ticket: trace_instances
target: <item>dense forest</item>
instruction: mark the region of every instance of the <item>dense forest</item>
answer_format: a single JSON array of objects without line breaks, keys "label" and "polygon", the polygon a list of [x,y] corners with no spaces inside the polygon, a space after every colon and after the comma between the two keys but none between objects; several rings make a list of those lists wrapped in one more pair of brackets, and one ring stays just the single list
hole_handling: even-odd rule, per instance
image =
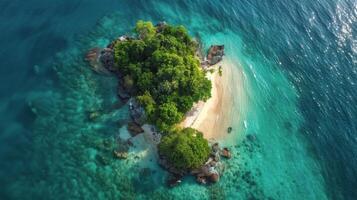
[{"label": "dense forest", "polygon": [[166,24],[155,26],[150,22],[138,21],[134,31],[137,36],[124,41],[117,41],[114,46],[115,61],[120,72],[124,74],[123,81],[124,87],[132,93],[144,108],[149,122],[154,124],[164,131],[170,130],[172,126],[181,121],[185,113],[190,110],[194,102],[201,100],[206,100],[210,97],[211,83],[205,76],[204,72],[200,68],[200,61],[195,55],[198,45],[188,34],[187,30],[182,26],[173,26]]},{"label": "dense forest", "polygon": [[187,30],[182,26],[172,26],[165,23],[159,24],[155,26],[150,22],[138,21],[134,30],[135,36],[127,38],[123,40],[116,40],[114,44],[114,55],[115,65],[122,76],[123,89],[135,98],[144,109],[147,121],[157,126],[164,135],[159,146],[159,154],[170,163],[170,165],[180,170],[193,169],[198,167],[206,161],[209,155],[210,149],[207,140],[203,138],[203,134],[196,130],[189,128],[182,129],[176,126],[183,118],[185,113],[191,109],[194,103],[200,100],[206,101],[211,95],[211,82],[206,78],[205,73],[200,66],[200,61],[196,55],[198,48],[198,43],[193,40],[188,34]]}]

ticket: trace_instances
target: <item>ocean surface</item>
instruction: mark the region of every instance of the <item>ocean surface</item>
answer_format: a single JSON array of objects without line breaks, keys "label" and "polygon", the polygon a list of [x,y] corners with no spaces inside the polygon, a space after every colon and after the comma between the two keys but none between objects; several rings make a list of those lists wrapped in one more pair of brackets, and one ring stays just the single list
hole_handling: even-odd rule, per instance
[{"label": "ocean surface", "polygon": [[[357,0],[289,0],[223,0],[219,1],[197,0],[168,1],[156,0],[51,0],[0,0],[0,199],[204,199],[340,199],[357,200]],[[192,178],[186,178],[180,186],[170,189],[165,186],[165,172],[158,167],[152,154],[139,137],[130,152],[128,160],[117,160],[112,157],[111,150],[116,144],[116,139],[129,137],[125,126],[128,119],[128,107],[116,98],[116,81],[114,77],[96,75],[83,60],[84,53],[92,47],[103,46],[121,34],[130,33],[135,22],[140,19],[156,22],[163,21],[186,26],[192,36],[198,38],[207,49],[211,44],[225,44],[227,57],[244,75],[243,85],[246,102],[244,107],[236,106],[231,110],[239,117],[232,120],[233,131],[229,141],[221,141],[233,150],[233,159],[225,161],[226,169],[219,183],[208,186],[197,185]],[[96,120],[89,120],[88,115],[94,112],[100,115]]]}]

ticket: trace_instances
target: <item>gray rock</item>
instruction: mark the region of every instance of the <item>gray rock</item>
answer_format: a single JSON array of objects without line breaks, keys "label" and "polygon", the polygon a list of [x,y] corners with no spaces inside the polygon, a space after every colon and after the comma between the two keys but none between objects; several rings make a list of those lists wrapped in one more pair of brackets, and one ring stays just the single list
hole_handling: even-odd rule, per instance
[{"label": "gray rock", "polygon": [[114,52],[113,50],[109,48],[106,48],[101,51],[99,59],[103,66],[104,67],[110,71],[114,71],[116,70],[114,66]]},{"label": "gray rock", "polygon": [[129,122],[128,125],[128,130],[133,137],[134,137],[139,134],[144,132],[145,131],[141,128],[142,127],[133,122]]},{"label": "gray rock", "polygon": [[210,65],[214,65],[221,61],[223,59],[224,53],[224,45],[212,45],[209,50],[208,53],[207,58],[208,62]]}]

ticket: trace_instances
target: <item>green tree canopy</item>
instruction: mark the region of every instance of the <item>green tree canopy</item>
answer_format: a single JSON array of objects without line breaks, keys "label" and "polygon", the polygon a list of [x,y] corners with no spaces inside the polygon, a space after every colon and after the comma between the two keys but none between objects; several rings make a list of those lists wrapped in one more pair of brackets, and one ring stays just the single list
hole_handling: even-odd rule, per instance
[{"label": "green tree canopy", "polygon": [[148,39],[152,38],[155,34],[156,33],[156,29],[151,22],[147,22],[140,20],[136,23],[135,31],[139,36],[140,39]]},{"label": "green tree canopy", "polygon": [[186,128],[182,130],[168,135],[163,137],[161,142],[159,145],[159,153],[165,157],[175,168],[180,169],[194,169],[199,167],[203,165],[207,160],[209,156],[210,150],[207,140],[203,138],[202,133],[194,129],[190,128]]},{"label": "green tree canopy", "polygon": [[[197,45],[188,34],[187,30],[182,26],[177,26],[165,25],[159,28],[155,27],[151,22],[138,21],[134,30],[138,37],[123,41],[117,41],[114,46],[114,58],[119,71],[124,75],[126,86],[132,88],[133,95],[137,97],[145,109],[150,121],[155,124],[160,128],[167,130],[173,125],[181,120],[183,115],[192,107],[193,103],[202,100],[206,100],[210,97],[211,83],[205,76],[205,73],[201,70],[199,61],[195,54],[197,49]],[[150,96],[151,101],[147,101]]]},{"label": "green tree canopy", "polygon": [[157,118],[158,118],[157,123],[158,127],[164,130],[168,130],[169,127],[177,123],[182,120],[183,114],[180,112],[179,112],[177,108],[175,103],[171,102],[167,102],[169,103],[165,103],[159,106]]}]

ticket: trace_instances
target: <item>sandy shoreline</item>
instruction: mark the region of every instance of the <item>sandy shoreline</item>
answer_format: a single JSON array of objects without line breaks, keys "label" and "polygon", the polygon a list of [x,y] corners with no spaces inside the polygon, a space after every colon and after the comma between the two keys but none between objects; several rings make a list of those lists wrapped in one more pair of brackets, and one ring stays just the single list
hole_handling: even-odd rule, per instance
[{"label": "sandy shoreline", "polygon": [[[232,91],[232,85],[235,90],[241,90],[241,87],[236,86],[242,84],[242,75],[230,61],[225,60],[212,67],[216,70],[213,74],[208,72],[207,76],[212,82],[211,98],[204,102],[198,102],[191,111],[187,114],[185,119],[181,124],[181,126],[186,127],[191,127],[197,129],[203,133],[205,138],[211,140],[217,140],[225,138],[228,134],[226,129],[231,125],[233,113],[234,97],[233,95],[241,95],[243,91],[236,91]],[[218,70],[218,66],[222,66],[222,76],[219,75]]]}]

